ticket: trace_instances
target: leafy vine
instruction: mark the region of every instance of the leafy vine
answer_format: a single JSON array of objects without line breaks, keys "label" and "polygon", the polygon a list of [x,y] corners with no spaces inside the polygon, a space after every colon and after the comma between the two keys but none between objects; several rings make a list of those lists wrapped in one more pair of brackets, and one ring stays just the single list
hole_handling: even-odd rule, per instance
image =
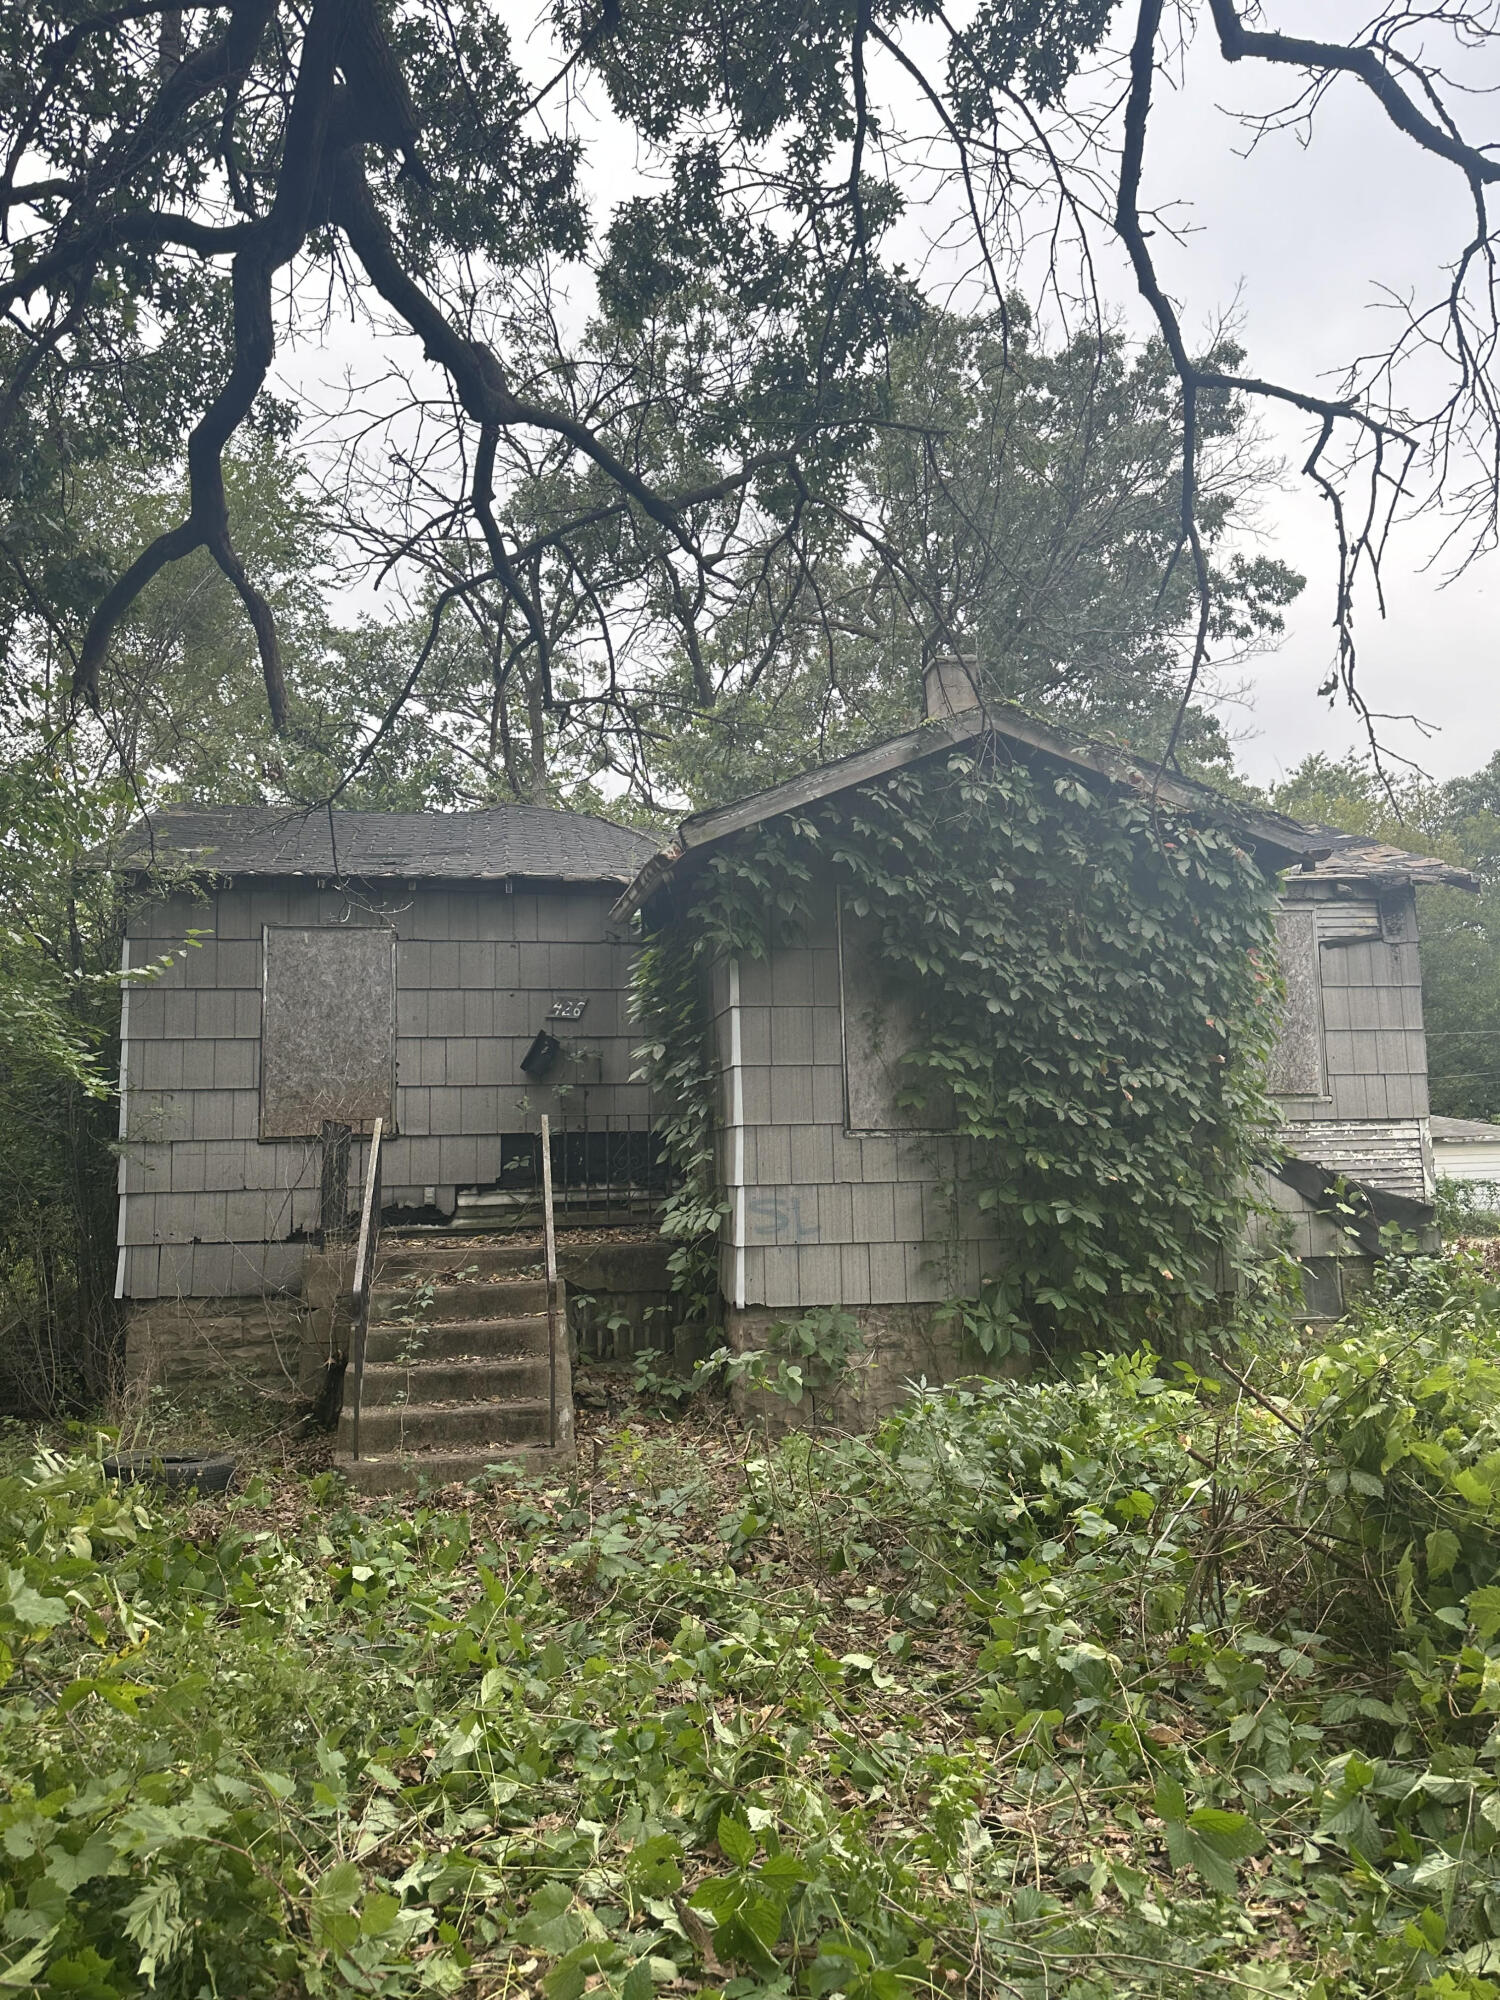
[{"label": "leafy vine", "polygon": [[666,1261],[686,1322],[712,1332],[719,1321],[718,1238],[726,1207],[718,1181],[715,1162],[716,1086],[712,1052],[712,1027],[707,1011],[702,943],[686,926],[662,928],[638,952],[632,976],[631,1017],[646,1037],[635,1052],[639,1078],[650,1084],[656,1136],[676,1176],[662,1218],[661,1234],[674,1245]]},{"label": "leafy vine", "polygon": [[916,765],[795,815],[785,815],[717,850],[693,894],[641,957],[642,1019],[672,1019],[673,1032],[654,1035],[647,1070],[670,1104],[663,1140],[684,1179],[671,1222],[679,1235],[713,1214],[713,1252],[723,1209],[713,1177],[714,1066],[703,987],[711,960],[734,952],[760,957],[809,925],[813,884],[833,876],[854,914],[871,923],[892,990],[903,990],[918,1030],[901,1063],[908,1107],[936,1106],[961,1140],[948,1195],[990,1217],[1005,1248],[1004,1267],[962,1311],[967,1330],[993,1354],[1029,1336],[1112,1345],[1180,1330],[1210,1305],[1244,1242],[1254,1171],[1275,1124],[1263,1077],[1275,1030],[1274,885],[1223,814],[1182,809],[1012,760],[989,747]]}]

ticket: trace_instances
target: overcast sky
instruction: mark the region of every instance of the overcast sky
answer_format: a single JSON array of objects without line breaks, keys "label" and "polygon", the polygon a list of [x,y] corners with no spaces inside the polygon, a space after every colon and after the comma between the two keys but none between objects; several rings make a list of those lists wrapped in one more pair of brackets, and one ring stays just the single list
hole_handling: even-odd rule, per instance
[{"label": "overcast sky", "polygon": [[[1149,204],[1191,197],[1172,217],[1188,233],[1180,246],[1158,234],[1154,250],[1191,335],[1200,335],[1235,310],[1253,372],[1327,393],[1347,360],[1391,337],[1391,315],[1378,304],[1380,285],[1425,301],[1442,294],[1446,270],[1472,231],[1472,210],[1462,178],[1398,134],[1359,83],[1339,79],[1319,108],[1308,145],[1291,130],[1264,138],[1254,149],[1233,111],[1274,110],[1293,93],[1296,72],[1224,63],[1206,20],[1182,67],[1178,90],[1159,82],[1148,143],[1144,197]],[[1431,563],[1438,538],[1432,523],[1418,519],[1395,534],[1385,567],[1386,617],[1368,589],[1358,605],[1359,682],[1370,707],[1396,718],[1415,712],[1428,727],[1391,719],[1378,725],[1383,744],[1440,778],[1475,769],[1500,746],[1494,605],[1500,574],[1492,555],[1449,583]],[[1247,670],[1248,701],[1222,710],[1249,775],[1269,783],[1315,749],[1338,755],[1365,742],[1363,725],[1342,700],[1333,705],[1316,694],[1333,661],[1334,542],[1330,509],[1297,473],[1311,439],[1301,421],[1272,408],[1262,420],[1271,449],[1286,465],[1286,490],[1266,497],[1261,524],[1266,546],[1308,577],[1279,651]],[[1134,327],[1154,331],[1124,258],[1102,237],[1101,283]],[[1352,0],[1323,0],[1314,31],[1352,34],[1367,16]],[[1468,137],[1500,140],[1500,97],[1461,105]],[[1302,8],[1284,7],[1271,25],[1307,31]],[[1492,80],[1470,60],[1461,75],[1474,87]]]},{"label": "overcast sky", "polygon": [[[1244,131],[1211,106],[1270,106],[1277,100],[1264,71],[1229,68],[1205,34],[1190,55],[1186,91],[1159,101],[1147,155],[1147,196],[1193,187],[1193,237],[1180,251],[1157,240],[1158,258],[1191,324],[1200,330],[1238,297],[1249,366],[1254,372],[1329,390],[1325,372],[1388,336],[1389,316],[1377,307],[1374,279],[1426,299],[1442,289],[1443,267],[1462,246],[1473,216],[1461,177],[1398,135],[1356,81],[1340,79],[1320,109],[1308,150],[1290,133],[1274,135],[1243,159]],[[1473,770],[1500,747],[1496,614],[1500,575],[1492,555],[1445,588],[1439,572],[1423,569],[1436,540],[1427,524],[1413,521],[1396,537],[1386,570],[1387,616],[1382,622],[1368,594],[1359,611],[1360,680],[1372,708],[1400,713],[1415,710],[1439,731],[1428,739],[1410,725],[1382,723],[1383,739],[1440,777]],[[1264,510],[1270,548],[1308,577],[1308,587],[1291,611],[1283,650],[1254,667],[1254,712],[1225,715],[1232,728],[1256,732],[1240,743],[1241,759],[1255,778],[1268,781],[1315,749],[1339,754],[1359,738],[1359,725],[1343,704],[1331,711],[1314,693],[1332,661],[1333,545],[1328,507],[1299,479]],[[1500,139],[1500,114],[1479,100],[1464,111],[1471,139]],[[1283,422],[1276,433],[1290,468],[1306,453],[1302,425]]]},{"label": "overcast sky", "polygon": [[[1173,210],[1186,241],[1154,238],[1159,269],[1177,298],[1190,340],[1236,310],[1250,370],[1291,384],[1329,391],[1347,359],[1389,338],[1389,315],[1378,306],[1377,284],[1427,300],[1441,293],[1445,268],[1463,245],[1472,216],[1461,177],[1397,134],[1357,82],[1341,79],[1321,107],[1308,148],[1290,131],[1264,139],[1247,159],[1247,135],[1228,110],[1272,107],[1288,95],[1293,73],[1225,64],[1207,31],[1187,56],[1180,90],[1160,84],[1149,137],[1145,201],[1188,200]],[[1382,620],[1368,588],[1359,605],[1360,684],[1371,708],[1399,717],[1415,711],[1432,733],[1397,719],[1379,724],[1383,744],[1440,778],[1475,769],[1500,747],[1493,610],[1500,574],[1491,555],[1451,583],[1427,564],[1436,543],[1431,522],[1416,519],[1396,534],[1384,568],[1388,615]],[[1247,669],[1247,700],[1221,711],[1249,775],[1269,783],[1315,749],[1338,755],[1363,743],[1362,725],[1343,702],[1331,705],[1315,693],[1333,661],[1334,544],[1329,509],[1295,472],[1308,448],[1303,425],[1273,410],[1262,420],[1270,445],[1286,464],[1286,491],[1269,493],[1262,510],[1263,546],[1308,576],[1280,651]],[[574,103],[584,138],[598,221],[638,174],[635,141]],[[1153,330],[1123,257],[1100,232],[1102,288],[1138,332]],[[283,363],[284,374],[304,386],[349,364],[361,341],[353,334]],[[920,238],[956,196],[926,214],[911,212],[902,228],[902,255],[920,254]],[[1463,110],[1469,138],[1485,142],[1500,119],[1482,97]],[[1356,23],[1347,0],[1325,0],[1318,25],[1331,34]],[[551,61],[533,42],[527,67]]]}]

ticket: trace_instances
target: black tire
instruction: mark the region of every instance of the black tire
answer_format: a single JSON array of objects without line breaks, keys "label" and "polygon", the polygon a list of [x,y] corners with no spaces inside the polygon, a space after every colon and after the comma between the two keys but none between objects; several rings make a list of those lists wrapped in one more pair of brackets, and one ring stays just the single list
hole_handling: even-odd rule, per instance
[{"label": "black tire", "polygon": [[227,1489],[236,1471],[237,1460],[230,1456],[142,1452],[132,1452],[104,1459],[103,1466],[106,1475],[123,1483],[152,1482],[174,1489],[194,1488],[203,1492],[220,1492]]}]

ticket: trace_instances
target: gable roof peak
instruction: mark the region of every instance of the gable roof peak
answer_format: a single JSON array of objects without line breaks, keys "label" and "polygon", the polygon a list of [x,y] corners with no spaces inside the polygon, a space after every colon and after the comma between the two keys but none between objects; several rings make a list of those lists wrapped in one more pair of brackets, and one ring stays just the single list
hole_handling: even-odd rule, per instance
[{"label": "gable roof peak", "polygon": [[926,722],[915,730],[843,756],[731,803],[691,815],[681,822],[675,842],[645,864],[613,911],[621,919],[639,909],[693,853],[782,814],[803,808],[926,759],[988,736],[1003,740],[1022,753],[1036,755],[1178,807],[1215,810],[1232,816],[1244,829],[1246,839],[1277,868],[1314,865],[1330,852],[1328,836],[1282,814],[1229,800],[1207,786],[1136,758],[1121,748],[1044,723],[1013,704],[987,701]]}]

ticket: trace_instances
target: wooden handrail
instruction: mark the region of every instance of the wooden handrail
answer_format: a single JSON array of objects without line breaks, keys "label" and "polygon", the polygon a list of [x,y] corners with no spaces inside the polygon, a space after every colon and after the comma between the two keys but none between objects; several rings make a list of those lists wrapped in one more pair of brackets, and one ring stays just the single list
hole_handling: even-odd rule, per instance
[{"label": "wooden handrail", "polygon": [[557,1266],[549,1117],[541,1114],[541,1155],[548,1325],[549,1446],[555,1448],[557,1440],[557,1359],[558,1326],[557,1319]]},{"label": "wooden handrail", "polygon": [[360,1459],[360,1425],[367,1331],[380,1225],[381,1152],[384,1121],[377,1116],[372,1125],[352,1285],[353,1355],[352,1457]]}]

